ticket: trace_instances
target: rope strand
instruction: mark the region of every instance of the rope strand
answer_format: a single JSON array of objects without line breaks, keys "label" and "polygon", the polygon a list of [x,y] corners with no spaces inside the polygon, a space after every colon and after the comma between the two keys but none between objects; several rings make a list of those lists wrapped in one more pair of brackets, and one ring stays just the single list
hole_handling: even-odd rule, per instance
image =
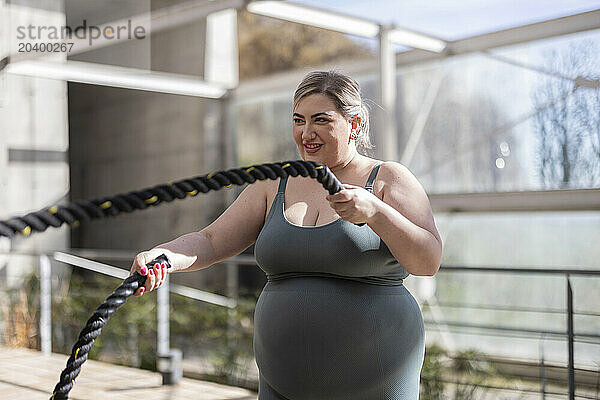
[{"label": "rope strand", "polygon": [[[124,281],[95,311],[79,334],[78,339],[73,347],[65,369],[61,372],[59,381],[56,385],[49,400],[64,400],[68,399],[68,393],[74,387],[75,380],[81,371],[81,367],[88,357],[89,352],[93,346],[95,340],[100,334],[102,329],[116,310],[126,302],[127,298],[131,296],[138,288],[144,285],[146,277],[136,272],[124,280]],[[169,269],[171,265],[166,255],[162,254],[152,261],[145,265],[150,269],[157,263],[165,263]]]},{"label": "rope strand", "polygon": [[234,185],[252,184],[258,180],[275,179],[290,176],[295,177],[299,175],[305,177],[310,177],[320,182],[331,195],[343,189],[342,185],[332,172],[325,166],[315,162],[297,160],[283,162],[264,164],[215,172],[166,184],[162,184],[149,188],[94,200],[78,201],[65,206],[56,205],[39,211],[29,213],[21,217],[14,217],[0,222],[0,236],[11,238],[18,234],[28,236],[35,232],[43,232],[49,227],[59,227],[66,223],[76,228],[82,221],[114,216],[122,213],[128,213],[175,200],[195,196],[200,192],[205,193],[211,190],[217,190]]},{"label": "rope strand", "polygon": [[[74,202],[67,206],[55,206],[19,217],[15,217],[5,221],[0,221],[0,236],[12,237],[19,233],[28,236],[33,231],[42,232],[50,226],[59,227],[64,223],[75,226],[81,221],[117,215],[122,212],[131,212],[137,209],[142,209],[183,198],[234,185],[252,184],[258,180],[274,179],[290,176],[294,177],[299,176],[315,178],[331,195],[343,189],[342,185],[332,172],[325,166],[314,162],[298,161],[288,161],[280,163],[264,164],[216,172],[167,184],[158,185],[150,188],[95,200]],[[66,400],[94,343],[111,316],[115,313],[138,288],[144,285],[146,277],[136,272],[125,280],[96,310],[86,323],[73,347],[65,368],[60,375],[60,379],[54,389],[50,400]],[[150,268],[156,263],[166,263],[168,268],[172,267],[165,254],[145,265]]]}]

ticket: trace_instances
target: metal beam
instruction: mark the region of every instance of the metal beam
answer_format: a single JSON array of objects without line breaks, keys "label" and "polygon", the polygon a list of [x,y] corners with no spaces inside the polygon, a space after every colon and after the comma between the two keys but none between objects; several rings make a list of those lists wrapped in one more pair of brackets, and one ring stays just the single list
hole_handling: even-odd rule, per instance
[{"label": "metal beam", "polygon": [[336,12],[317,7],[309,6],[292,2],[275,0],[276,1],[264,1],[261,0],[249,2],[246,8],[248,12],[259,15],[316,27],[347,34],[370,38],[376,38],[380,31],[379,24],[375,21]]},{"label": "metal beam", "polygon": [[220,85],[206,82],[194,76],[149,71],[141,69],[120,67],[75,61],[59,62],[49,62],[37,60],[30,60],[16,63],[10,63],[7,67],[7,72],[12,74],[51,79],[123,88],[208,98],[221,98],[227,90]]},{"label": "metal beam", "polygon": [[443,58],[450,56],[486,50],[494,48],[528,42],[595,29],[600,29],[600,9],[587,12],[540,22],[475,36],[455,41],[448,42],[444,53],[440,54],[416,49],[397,54],[396,59],[398,65],[403,65],[426,61]]},{"label": "metal beam", "polygon": [[376,38],[385,28],[388,39],[393,43],[434,52],[443,52],[446,47],[446,42],[438,38],[412,30],[390,26],[383,27],[378,22],[337,12],[287,1],[268,1],[261,0],[249,2],[246,8],[251,13],[316,27],[342,33],[369,38]]},{"label": "metal beam", "polygon": [[396,74],[395,55],[393,45],[390,37],[391,33],[390,29],[382,28],[379,37],[379,101],[382,108],[378,111],[380,124],[380,128],[376,131],[376,142],[375,153],[381,158],[385,160],[397,160],[397,132],[396,109]]},{"label": "metal beam", "polygon": [[[53,253],[53,258],[57,261],[121,279],[127,278],[131,273],[127,270],[77,256],[59,251]],[[236,307],[237,303],[235,299],[231,299],[224,296],[181,285],[171,284],[169,286],[171,292],[197,300],[227,307],[229,308]],[[114,253],[119,258],[119,251],[116,252],[112,251],[103,252],[100,250],[72,249],[77,251],[81,254],[88,253],[94,253],[104,258]],[[8,254],[20,254],[12,252]]]},{"label": "metal beam", "polygon": [[484,193],[433,194],[429,194],[429,199],[434,212],[525,212],[548,211],[600,211],[600,189],[574,189],[572,190],[554,190]]}]

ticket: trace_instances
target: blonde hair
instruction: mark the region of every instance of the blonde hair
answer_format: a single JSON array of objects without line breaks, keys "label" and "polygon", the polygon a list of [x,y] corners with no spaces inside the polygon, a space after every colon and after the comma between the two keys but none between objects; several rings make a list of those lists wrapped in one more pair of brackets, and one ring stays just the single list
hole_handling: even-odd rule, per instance
[{"label": "blonde hair", "polygon": [[307,96],[314,94],[321,94],[326,96],[332,100],[335,105],[337,110],[349,121],[354,115],[359,115],[361,122],[357,130],[357,136],[356,143],[357,149],[365,150],[373,148],[369,134],[369,111],[361,96],[360,86],[353,78],[335,71],[314,71],[306,75],[299,84],[294,94],[293,103],[294,111],[300,100]]}]

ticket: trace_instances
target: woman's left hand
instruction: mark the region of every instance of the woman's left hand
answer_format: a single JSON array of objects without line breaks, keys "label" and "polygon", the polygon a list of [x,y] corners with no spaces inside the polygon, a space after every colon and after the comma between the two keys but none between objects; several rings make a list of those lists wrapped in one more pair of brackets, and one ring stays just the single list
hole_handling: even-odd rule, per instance
[{"label": "woman's left hand", "polygon": [[376,196],[362,187],[348,184],[343,184],[344,189],[332,195],[325,196],[330,203],[330,205],[342,219],[356,224],[367,223],[370,218],[375,215],[377,210],[376,205],[377,201],[380,201]]}]

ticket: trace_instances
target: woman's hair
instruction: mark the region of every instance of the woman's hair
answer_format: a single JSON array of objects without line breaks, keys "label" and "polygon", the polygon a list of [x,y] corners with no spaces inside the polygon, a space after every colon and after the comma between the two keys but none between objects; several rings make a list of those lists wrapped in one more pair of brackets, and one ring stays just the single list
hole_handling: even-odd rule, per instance
[{"label": "woman's hair", "polygon": [[356,140],[356,145],[358,149],[365,150],[373,148],[369,135],[369,112],[362,98],[359,85],[355,80],[350,77],[335,71],[314,71],[305,76],[298,86],[294,94],[293,103],[293,107],[295,110],[300,100],[307,96],[314,94],[321,94],[326,96],[331,99],[340,113],[349,121],[354,115],[358,115],[361,119],[361,123],[357,130],[358,137]]}]

